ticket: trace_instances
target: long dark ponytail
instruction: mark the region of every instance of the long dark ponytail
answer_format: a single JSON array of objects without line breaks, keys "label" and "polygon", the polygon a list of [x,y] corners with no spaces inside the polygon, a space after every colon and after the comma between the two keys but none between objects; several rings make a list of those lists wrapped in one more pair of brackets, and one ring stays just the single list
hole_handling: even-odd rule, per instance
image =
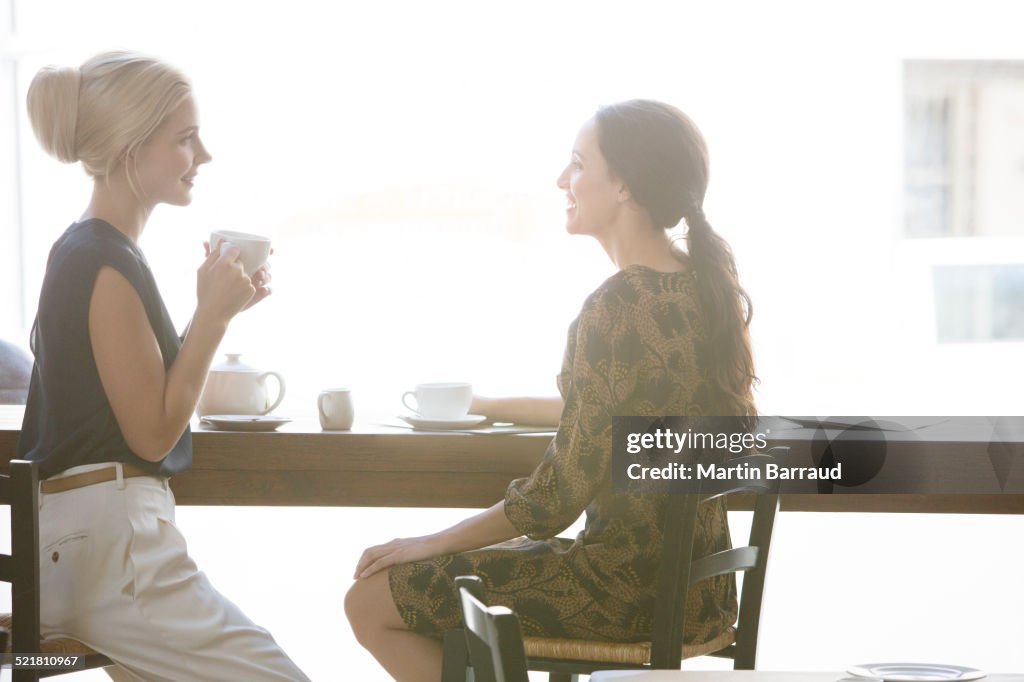
[{"label": "long dark ponytail", "polygon": [[599,145],[611,171],[627,185],[634,200],[648,212],[656,228],[669,230],[685,218],[688,228],[686,239],[691,265],[695,273],[698,298],[707,323],[709,364],[704,370],[722,404],[707,406],[714,413],[744,417],[757,416],[751,389],[756,380],[749,331],[752,309],[750,298],[739,282],[734,256],[727,242],[713,230],[702,209],[708,181],[708,153],[703,137],[691,119],[673,106],[650,100],[632,100],[603,107],[596,114]]}]

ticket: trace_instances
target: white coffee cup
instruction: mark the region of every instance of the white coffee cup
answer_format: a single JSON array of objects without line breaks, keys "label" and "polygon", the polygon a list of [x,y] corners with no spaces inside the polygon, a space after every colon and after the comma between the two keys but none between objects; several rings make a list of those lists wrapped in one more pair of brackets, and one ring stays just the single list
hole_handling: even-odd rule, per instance
[{"label": "white coffee cup", "polygon": [[323,429],[328,430],[347,430],[351,428],[354,420],[354,408],[351,390],[346,388],[326,389],[319,394],[317,402],[320,422]]},{"label": "white coffee cup", "polygon": [[[405,392],[402,397],[402,402],[407,408],[423,417],[433,419],[455,419],[465,416],[468,412],[473,398],[472,385],[468,383],[427,383],[416,385],[415,390]],[[411,396],[415,401],[415,406],[410,405],[406,400]]]},{"label": "white coffee cup", "polygon": [[246,274],[251,276],[266,262],[270,254],[271,242],[268,237],[241,232],[226,230],[218,230],[211,233],[210,240],[211,252],[225,249],[227,244],[236,246],[239,250],[238,260],[242,265]]}]

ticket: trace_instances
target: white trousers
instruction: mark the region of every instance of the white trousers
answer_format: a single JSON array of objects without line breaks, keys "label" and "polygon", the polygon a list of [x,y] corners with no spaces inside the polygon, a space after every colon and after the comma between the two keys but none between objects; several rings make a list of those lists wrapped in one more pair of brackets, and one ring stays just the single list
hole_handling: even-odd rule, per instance
[{"label": "white trousers", "polygon": [[[229,682],[292,681],[308,679],[274,641],[269,632],[257,626],[214,588],[188,555],[185,540],[174,524],[174,497],[165,480],[139,477],[111,481],[53,494],[40,494],[41,625],[43,637],[66,636],[83,642],[118,663],[106,671],[115,680],[142,680],[148,682]],[[73,467],[61,476],[112,466],[108,464]]]}]

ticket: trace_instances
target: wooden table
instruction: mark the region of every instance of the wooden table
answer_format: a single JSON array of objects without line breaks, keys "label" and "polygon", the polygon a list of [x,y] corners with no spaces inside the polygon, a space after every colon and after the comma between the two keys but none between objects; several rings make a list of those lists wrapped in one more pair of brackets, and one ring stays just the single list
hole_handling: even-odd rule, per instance
[{"label": "wooden table", "polygon": [[[416,432],[396,427],[357,425],[352,432],[323,432],[316,423],[298,421],[268,433],[222,432],[194,429],[194,468],[171,481],[179,504],[194,505],[455,507],[484,508],[501,499],[510,480],[529,474],[543,456],[551,436],[537,435],[496,435]],[[791,511],[839,511],[980,513],[1024,513],[1024,495],[992,494],[958,495],[948,494],[876,495],[783,495],[781,509]],[[14,456],[23,410],[20,406],[0,406],[0,467]],[[940,443],[932,450],[916,444],[923,457],[928,453],[956,476],[974,475],[979,467],[975,459],[959,457],[957,443]],[[774,443],[799,445],[798,441],[781,438]]]},{"label": "wooden table", "polygon": [[[273,432],[225,432],[206,430],[193,424],[193,470],[171,479],[178,504],[197,505],[454,507],[486,508],[501,499],[510,480],[528,474],[540,460],[551,436],[525,435],[484,435],[418,432],[397,427],[356,425],[354,431],[326,432],[313,422],[296,421]],[[0,467],[14,456],[23,410],[14,406],[0,406]]]},{"label": "wooden table", "polygon": [[[658,671],[612,671],[596,672],[590,677],[591,682],[841,682],[866,682],[865,678],[852,677],[840,672],[785,672],[763,671],[670,671],[660,670]],[[981,682],[1024,682],[1024,674],[992,674],[978,680]]]}]

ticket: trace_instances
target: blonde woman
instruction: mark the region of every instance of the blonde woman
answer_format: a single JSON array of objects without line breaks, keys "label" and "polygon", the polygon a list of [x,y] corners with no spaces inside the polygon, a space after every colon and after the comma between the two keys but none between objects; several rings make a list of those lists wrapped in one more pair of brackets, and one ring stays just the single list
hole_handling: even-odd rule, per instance
[{"label": "blonde woman", "polygon": [[28,94],[29,117],[38,140],[46,151],[65,163],[80,161],[93,182],[92,198],[79,219],[62,234],[50,252],[31,341],[35,358],[18,455],[40,463],[42,626],[44,636],[70,636],[109,656],[117,664],[107,671],[116,680],[307,680],[271,637],[217,591],[188,556],[184,539],[174,524],[174,498],[167,479],[190,468],[192,455],[189,425],[214,354],[233,316],[269,295],[267,272],[244,275],[236,249],[209,254],[197,270],[197,307],[185,336],[178,337],[138,243],[152,210],[159,204],[188,205],[199,167],[212,159],[200,138],[198,116],[189,81],[179,71],[158,60],[131,52],[100,53],[77,68],[44,68],[35,76]]}]

